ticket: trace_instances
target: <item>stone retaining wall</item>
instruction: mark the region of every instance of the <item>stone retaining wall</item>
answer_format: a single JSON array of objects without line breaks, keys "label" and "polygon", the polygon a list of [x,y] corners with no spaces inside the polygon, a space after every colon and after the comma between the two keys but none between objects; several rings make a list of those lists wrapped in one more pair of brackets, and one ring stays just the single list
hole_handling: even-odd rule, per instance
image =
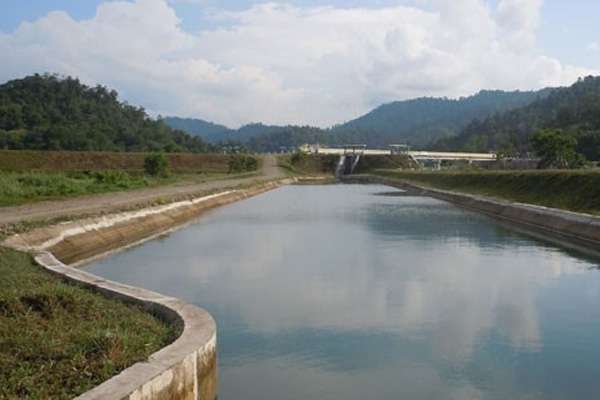
[{"label": "stone retaining wall", "polygon": [[371,183],[378,183],[410,191],[420,195],[428,196],[453,203],[461,207],[480,212],[499,219],[526,226],[533,229],[548,232],[579,243],[586,243],[600,246],[600,218],[592,215],[572,212],[534,205],[497,200],[485,197],[424,187],[408,182],[369,175],[350,177],[344,180],[348,182]]},{"label": "stone retaining wall", "polygon": [[267,183],[244,190],[233,190],[185,201],[128,212],[77,221],[36,229],[27,233],[10,237],[2,245],[34,254],[37,262],[48,270],[78,284],[82,284],[109,297],[140,305],[150,312],[182,328],[182,334],[175,342],[155,353],[146,361],[134,365],[78,398],[84,400],[116,399],[143,400],[183,399],[188,400],[214,400],[217,396],[217,339],[215,322],[208,312],[180,300],[143,289],[110,281],[77,269],[72,266],[116,250],[142,242],[184,225],[209,209],[256,195],[294,181],[291,178]]}]

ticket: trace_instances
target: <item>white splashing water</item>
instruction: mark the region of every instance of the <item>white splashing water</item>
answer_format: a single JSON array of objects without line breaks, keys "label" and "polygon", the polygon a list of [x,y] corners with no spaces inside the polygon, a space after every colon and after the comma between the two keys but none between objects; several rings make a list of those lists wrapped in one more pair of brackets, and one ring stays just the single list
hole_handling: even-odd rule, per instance
[{"label": "white splashing water", "polygon": [[344,174],[344,170],[345,166],[346,155],[342,155],[340,158],[340,159],[336,168],[336,177],[342,176]]}]

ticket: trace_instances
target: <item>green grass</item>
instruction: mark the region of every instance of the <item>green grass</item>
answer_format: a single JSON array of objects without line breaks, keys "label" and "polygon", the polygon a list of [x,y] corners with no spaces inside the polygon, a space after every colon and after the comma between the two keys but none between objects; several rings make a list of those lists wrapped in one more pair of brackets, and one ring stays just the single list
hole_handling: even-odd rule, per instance
[{"label": "green grass", "polygon": [[585,213],[600,214],[600,172],[596,170],[584,170],[566,171],[562,170],[534,171],[491,171],[425,172],[391,171],[381,170],[373,173],[381,176],[408,181],[418,184],[442,189],[476,194],[519,202],[533,204]]},{"label": "green grass", "polygon": [[21,399],[72,398],[94,387],[135,363],[146,359],[150,355],[174,340],[178,333],[175,328],[171,327],[137,307],[106,298],[90,290],[64,282],[36,265],[29,255],[17,252],[0,247],[0,354],[0,398]]},{"label": "green grass", "polygon": [[225,173],[182,173],[156,177],[145,175],[141,173],[114,171],[71,172],[12,172],[0,171],[0,207],[17,205],[46,200],[54,200],[90,194],[96,194],[130,190],[179,183],[201,183],[216,180],[225,180],[254,177],[261,175],[257,172]]},{"label": "green grass", "polygon": [[333,176],[335,173],[336,167],[340,157],[336,155],[310,155],[302,153],[297,153],[290,155],[278,156],[278,166],[284,170],[290,176]]},{"label": "green grass", "polygon": [[99,172],[0,172],[0,206],[16,205],[34,201],[71,197],[81,195],[127,190],[140,188],[175,182],[178,176],[164,177],[150,177],[139,174],[133,174],[117,171]]}]

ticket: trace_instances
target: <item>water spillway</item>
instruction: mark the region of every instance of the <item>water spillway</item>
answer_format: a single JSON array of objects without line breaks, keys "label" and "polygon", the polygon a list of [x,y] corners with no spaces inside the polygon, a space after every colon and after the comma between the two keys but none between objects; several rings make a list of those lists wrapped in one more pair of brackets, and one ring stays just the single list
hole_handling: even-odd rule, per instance
[{"label": "water spillway", "polygon": [[345,175],[349,175],[353,173],[361,158],[360,154],[343,154],[340,158],[336,167],[336,177],[340,177]]},{"label": "water spillway", "polygon": [[346,185],[291,186],[213,211],[193,225],[173,234],[94,263],[87,268],[95,274],[180,297],[207,309],[216,319],[219,331],[220,399],[390,399],[456,399],[595,398],[598,392],[600,316],[600,277],[598,261],[516,231],[484,216],[465,211],[437,199],[415,196],[391,196],[389,186]]},{"label": "water spillway", "polygon": [[336,168],[335,174],[337,178],[338,177],[345,175],[346,161],[346,155],[341,155]]}]

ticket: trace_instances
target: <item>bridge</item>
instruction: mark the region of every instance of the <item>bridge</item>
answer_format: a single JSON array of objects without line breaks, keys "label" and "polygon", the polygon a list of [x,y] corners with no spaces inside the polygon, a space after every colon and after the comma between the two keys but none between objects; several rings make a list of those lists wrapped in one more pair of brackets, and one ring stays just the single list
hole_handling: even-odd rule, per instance
[{"label": "bridge", "polygon": [[455,161],[480,162],[492,162],[497,160],[496,154],[492,153],[449,152],[411,151],[407,145],[390,145],[390,149],[368,149],[366,145],[362,144],[349,144],[334,148],[322,147],[318,145],[305,145],[300,148],[303,151],[313,154],[338,155],[358,155],[362,156],[385,155],[396,155],[400,154],[405,155],[412,159],[418,163],[428,162],[439,163],[443,161]]}]

